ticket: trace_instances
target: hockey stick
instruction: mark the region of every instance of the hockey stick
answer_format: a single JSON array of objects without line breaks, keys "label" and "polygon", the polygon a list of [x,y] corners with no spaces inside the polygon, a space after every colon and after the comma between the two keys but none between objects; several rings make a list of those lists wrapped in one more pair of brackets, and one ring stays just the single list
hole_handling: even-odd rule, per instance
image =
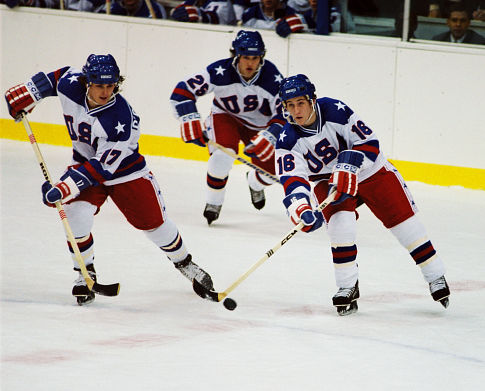
[{"label": "hockey stick", "polygon": [[[202,285],[195,279],[193,281],[193,288],[196,293],[203,298],[213,301],[218,302],[222,300],[239,285],[252,273],[272,256],[278,250],[285,244],[303,228],[304,224],[300,222],[281,239],[276,245],[266,252],[266,254],[254,264],[243,274],[224,291],[220,292],[209,290]],[[335,190],[323,201],[317,206],[317,211],[321,211],[333,201],[335,197]]]},{"label": "hockey stick", "polygon": [[145,2],[149,10],[150,14],[152,18],[153,19],[157,19],[153,6],[154,5],[152,5],[150,0],[145,0]]},{"label": "hockey stick", "polygon": [[[64,227],[65,232],[69,242],[70,243],[75,255],[75,259],[79,266],[88,288],[94,292],[106,296],[114,296],[118,295],[120,287],[120,283],[105,285],[95,282],[89,275],[73,233],[67,220],[67,216],[61,202],[59,201],[55,203],[55,204]],[[21,120],[27,132],[31,144],[45,179],[51,183],[52,183],[46,164],[31,128],[25,113],[21,113]]]},{"label": "hockey stick", "polygon": [[261,174],[275,181],[276,182],[280,183],[279,179],[275,176],[256,165],[249,161],[241,157],[235,153],[230,149],[226,148],[223,146],[214,141],[209,139],[208,144],[220,150],[242,163],[254,169],[260,173]]},{"label": "hockey stick", "polygon": [[111,0],[106,0],[106,11],[107,15],[111,15]]}]

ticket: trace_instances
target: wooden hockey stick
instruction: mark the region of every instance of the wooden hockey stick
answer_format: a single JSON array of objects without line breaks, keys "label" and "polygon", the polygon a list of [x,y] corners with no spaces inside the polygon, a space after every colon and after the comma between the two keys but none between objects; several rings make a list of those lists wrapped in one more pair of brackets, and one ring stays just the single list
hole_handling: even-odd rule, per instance
[{"label": "wooden hockey stick", "polygon": [[261,174],[275,181],[276,182],[280,183],[279,179],[274,175],[266,171],[258,166],[247,160],[241,157],[235,153],[230,149],[223,146],[214,141],[209,139],[208,144],[220,150],[242,163],[254,169],[260,173]]},{"label": "wooden hockey stick", "polygon": [[[209,290],[202,285],[195,279],[193,281],[193,290],[201,297],[212,301],[219,302],[222,300],[248,277],[252,273],[272,256],[278,250],[285,244],[303,228],[304,224],[300,222],[281,239],[278,243],[265,253],[266,254],[262,257],[224,291],[220,292]],[[335,190],[323,201],[318,206],[316,210],[321,211],[333,201],[335,197]]]},{"label": "wooden hockey stick", "polygon": [[150,14],[152,18],[153,19],[157,19],[156,14],[150,0],[145,0],[145,2],[149,10]]},{"label": "wooden hockey stick", "polygon": [[111,15],[111,0],[106,0],[106,11],[107,15]]},{"label": "wooden hockey stick", "polygon": [[[75,259],[79,266],[88,288],[96,293],[107,296],[114,296],[118,295],[120,287],[119,283],[107,285],[100,284],[96,282],[90,277],[71,228],[68,222],[67,217],[61,202],[59,201],[55,203],[55,204],[64,227],[65,232],[69,242],[70,243],[75,255]],[[52,183],[50,175],[47,168],[46,163],[42,155],[25,113],[21,113],[21,120],[27,132],[31,144],[45,179],[46,180]]]}]

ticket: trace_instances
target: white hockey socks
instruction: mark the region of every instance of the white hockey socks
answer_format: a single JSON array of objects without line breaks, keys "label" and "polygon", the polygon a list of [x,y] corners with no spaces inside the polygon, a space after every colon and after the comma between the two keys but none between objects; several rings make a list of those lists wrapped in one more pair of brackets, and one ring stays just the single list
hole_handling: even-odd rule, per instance
[{"label": "white hockey socks", "polygon": [[215,150],[210,157],[208,162],[207,177],[207,190],[206,203],[213,205],[223,205],[225,194],[228,177],[234,161],[232,157],[220,150]]},{"label": "white hockey socks", "polygon": [[149,239],[164,251],[164,252],[171,261],[176,262],[183,260],[187,257],[188,253],[182,238],[175,224],[172,220],[168,219],[160,226],[153,230],[143,231]]},{"label": "white hockey socks", "polygon": [[398,240],[402,246],[406,248],[415,262],[421,269],[425,281],[429,283],[437,279],[445,274],[445,268],[441,259],[437,254],[431,242],[428,238],[425,228],[415,214],[405,221],[390,229],[390,230]]},{"label": "white hockey socks", "polygon": [[328,224],[328,234],[330,238],[333,260],[336,284],[340,288],[349,288],[354,287],[358,279],[358,265],[356,260],[357,252],[357,247],[355,243],[356,235],[356,218],[354,212],[342,211],[332,215]]}]

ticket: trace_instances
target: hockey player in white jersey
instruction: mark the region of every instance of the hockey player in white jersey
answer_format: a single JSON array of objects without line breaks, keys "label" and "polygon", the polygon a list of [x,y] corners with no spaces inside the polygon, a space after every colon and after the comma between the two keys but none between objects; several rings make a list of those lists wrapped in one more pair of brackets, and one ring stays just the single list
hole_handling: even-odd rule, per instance
[{"label": "hockey player in white jersey", "polygon": [[[373,213],[409,252],[429,286],[432,297],[446,308],[449,302],[450,291],[444,276],[445,270],[443,263],[427,236],[426,230],[416,215],[417,209],[409,190],[398,171],[383,155],[377,136],[351,108],[341,101],[326,97],[316,99],[315,87],[305,75],[299,74],[284,80],[279,91],[288,121],[281,132],[276,145],[276,171],[284,187],[286,196],[283,202],[293,223],[304,222],[304,231],[309,232],[319,228],[326,221],[331,246],[336,282],[339,289],[332,301],[341,316],[357,311],[359,292],[356,237],[357,206],[365,203]],[[321,212],[314,211],[310,200],[314,195],[320,203],[335,189],[335,200]]]},{"label": "hockey player in white jersey", "polygon": [[[184,141],[201,146],[206,146],[206,137],[237,153],[240,140],[246,145],[244,152],[251,157],[254,164],[274,175],[274,145],[284,122],[278,92],[282,76],[274,64],[265,59],[265,45],[259,32],[240,30],[232,43],[231,53],[233,57],[220,60],[209,65],[203,70],[179,82],[174,89],[170,99],[177,117],[181,123],[181,136]],[[207,191],[206,204],[203,214],[209,224],[218,219],[224,199],[226,183],[235,158],[217,149],[209,147],[210,156],[207,173]],[[257,210],[265,206],[264,188],[272,184],[272,180],[253,170],[248,173],[248,182],[252,203]],[[214,96],[211,112],[206,124],[205,132],[196,105],[197,98],[213,92]]]},{"label": "hockey player in white jersey", "polygon": [[[174,222],[168,217],[160,189],[144,158],[138,151],[138,140],[140,136],[140,119],[119,91],[124,79],[112,55],[99,55],[91,54],[81,72],[68,66],[49,73],[39,72],[25,83],[10,88],[5,95],[11,116],[17,119],[22,112],[30,112],[39,101],[50,96],[59,96],[67,129],[73,145],[73,160],[58,182],[53,185],[46,181],[42,186],[43,202],[51,207],[58,201],[62,201],[74,235],[89,274],[96,282],[96,274],[94,266],[94,240],[91,232],[94,217],[109,196],[131,225],[145,233],[147,237],[161,249],[183,275],[191,281],[195,278],[208,288],[213,286],[211,277],[193,262]],[[74,268],[80,273],[72,291],[80,306],[94,301],[95,293],[89,290],[76,262]],[[68,246],[74,259],[72,248]]]}]

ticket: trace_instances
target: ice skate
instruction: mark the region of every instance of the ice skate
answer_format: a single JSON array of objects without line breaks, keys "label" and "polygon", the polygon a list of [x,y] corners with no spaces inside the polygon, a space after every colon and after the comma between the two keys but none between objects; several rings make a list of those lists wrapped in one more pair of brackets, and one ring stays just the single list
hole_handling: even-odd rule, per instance
[{"label": "ice skate", "polygon": [[430,292],[434,300],[440,302],[443,306],[443,307],[447,308],[449,304],[449,298],[450,292],[449,287],[444,276],[443,276],[429,283]]},{"label": "ice skate", "polygon": [[[265,205],[265,196],[264,189],[259,191],[257,191],[253,189],[249,186],[249,187],[251,198],[252,203],[255,208],[259,210],[263,208]],[[246,173],[247,178],[249,173]]]},{"label": "ice skate", "polygon": [[214,289],[212,280],[210,275],[192,261],[192,257],[190,254],[183,260],[178,262],[174,262],[174,266],[189,280],[192,282],[195,279],[202,285],[209,290],[213,290]]},{"label": "ice skate", "polygon": [[218,219],[222,205],[220,205],[206,204],[203,214],[204,217],[206,218],[209,225],[214,221]]},{"label": "ice skate", "polygon": [[340,288],[336,294],[332,297],[333,304],[337,309],[338,314],[341,316],[352,314],[358,310],[357,300],[360,296],[358,280],[353,288]]},{"label": "ice skate", "polygon": [[[77,304],[81,306],[89,304],[93,302],[95,298],[95,293],[89,289],[83,276],[79,268],[74,268],[74,270],[79,272],[79,276],[75,281],[72,290],[72,295],[76,297],[77,301]],[[86,266],[89,275],[96,283],[96,272],[93,264],[91,264]]]}]

